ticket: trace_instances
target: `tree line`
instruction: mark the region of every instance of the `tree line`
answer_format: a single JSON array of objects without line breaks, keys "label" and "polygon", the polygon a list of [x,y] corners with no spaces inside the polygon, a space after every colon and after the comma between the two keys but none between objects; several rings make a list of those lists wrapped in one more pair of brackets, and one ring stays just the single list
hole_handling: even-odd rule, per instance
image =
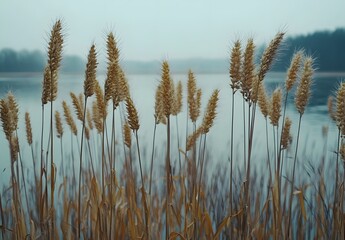
[{"label": "tree line", "polygon": [[312,56],[315,60],[315,66],[318,71],[345,71],[345,29],[341,28],[333,31],[321,31],[306,35],[302,35],[294,37],[287,38],[285,42],[285,48],[280,55],[272,70],[279,71],[285,71],[288,67],[289,63],[294,52],[304,48],[306,54]]},{"label": "tree line", "polygon": [[[1,50],[0,51],[0,72],[43,72],[44,68],[46,64],[46,56],[42,52],[38,50],[30,51],[26,50],[18,51],[12,49],[6,48]],[[72,55],[68,55],[63,57],[62,63],[62,67],[61,71],[66,72],[79,72],[84,71],[85,65],[84,61],[80,57]]]},{"label": "tree line", "polygon": [[[274,71],[285,71],[288,67],[294,52],[303,48],[307,54],[315,58],[315,64],[318,71],[345,71],[345,28],[341,28],[333,31],[319,31],[311,34],[292,37],[287,38],[285,42],[285,47],[278,58],[272,69]],[[0,50],[0,72],[43,72],[46,62],[46,57],[41,51],[29,51],[25,50],[21,51],[17,51],[8,48]],[[224,73],[227,69],[228,60],[224,59],[190,59],[188,60],[177,60],[173,61],[173,69],[177,72],[183,72],[192,67],[196,72],[219,73]],[[159,68],[159,61],[140,62],[136,61],[128,61],[123,64],[125,69],[130,73],[156,73]],[[85,61],[78,56],[67,55],[63,57],[61,72],[83,72],[85,68]],[[261,46],[258,50],[260,55],[261,50],[265,46]]]}]

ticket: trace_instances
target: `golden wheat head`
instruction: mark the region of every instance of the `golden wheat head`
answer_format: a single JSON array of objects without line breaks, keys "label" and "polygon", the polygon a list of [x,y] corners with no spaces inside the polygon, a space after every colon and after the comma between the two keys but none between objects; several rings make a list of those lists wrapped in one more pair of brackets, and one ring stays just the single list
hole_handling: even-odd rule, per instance
[{"label": "golden wheat head", "polygon": [[251,96],[252,82],[253,82],[255,66],[254,61],[254,52],[255,46],[252,38],[250,38],[247,43],[245,51],[243,57],[242,73],[241,82],[241,89],[243,96],[246,101],[250,100]]},{"label": "golden wheat head", "polygon": [[29,112],[26,112],[25,115],[25,119],[26,133],[27,141],[29,145],[32,145],[33,140],[32,139],[32,129],[30,116]]},{"label": "golden wheat head", "polygon": [[269,45],[265,50],[262,56],[259,70],[258,75],[259,81],[262,81],[270,68],[276,55],[276,54],[285,34],[286,33],[280,32],[276,34],[275,38],[271,41]]},{"label": "golden wheat head", "polygon": [[297,109],[300,114],[304,114],[305,108],[309,100],[311,93],[311,89],[312,79],[314,71],[313,66],[313,59],[310,57],[306,57],[304,63],[302,75],[301,77],[299,86],[297,87],[295,99],[295,104]]},{"label": "golden wheat head", "polygon": [[234,91],[240,88],[241,72],[241,42],[238,40],[236,40],[231,52],[230,63],[230,68],[229,70],[231,82],[230,85],[233,90]]},{"label": "golden wheat head", "polygon": [[97,59],[95,45],[93,44],[89,50],[88,59],[85,72],[84,91],[84,93],[85,97],[89,97],[93,95],[95,91],[96,73],[97,64]]},{"label": "golden wheat head", "polygon": [[202,133],[204,134],[208,133],[213,124],[214,120],[216,116],[216,109],[217,107],[219,90],[214,90],[209,100],[203,120],[202,125]]},{"label": "golden wheat head", "polygon": [[298,51],[298,52],[294,54],[293,58],[292,58],[290,66],[288,70],[286,81],[285,80],[286,91],[290,91],[296,81],[300,67],[302,62],[303,54],[304,54],[303,51]]},{"label": "golden wheat head", "polygon": [[63,129],[60,113],[57,111],[55,111],[55,121],[57,136],[58,138],[62,138],[63,134]]},{"label": "golden wheat head", "polygon": [[279,121],[281,114],[281,108],[282,96],[282,92],[281,88],[277,87],[279,88],[275,89],[272,95],[271,105],[271,109],[269,117],[273,126],[278,126]]},{"label": "golden wheat head", "polygon": [[139,128],[140,127],[138,114],[133,102],[131,98],[129,96],[126,100],[126,106],[128,119],[128,123],[130,127],[133,131],[137,131]]}]

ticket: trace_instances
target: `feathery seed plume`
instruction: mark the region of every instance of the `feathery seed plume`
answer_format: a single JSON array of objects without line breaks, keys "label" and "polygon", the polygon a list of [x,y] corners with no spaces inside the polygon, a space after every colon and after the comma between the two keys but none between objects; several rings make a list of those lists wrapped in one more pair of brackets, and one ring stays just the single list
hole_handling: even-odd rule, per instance
[{"label": "feathery seed plume", "polygon": [[243,58],[241,85],[242,90],[241,91],[245,100],[247,101],[251,99],[251,94],[252,84],[254,76],[255,65],[254,64],[254,52],[255,46],[252,38],[250,38],[247,43]]},{"label": "feathery seed plume", "polygon": [[86,65],[85,75],[84,88],[84,93],[85,97],[89,97],[93,95],[95,91],[96,72],[97,64],[98,64],[97,61],[95,45],[93,44],[90,49],[89,51],[87,64]]},{"label": "feathery seed plume", "polygon": [[139,122],[138,114],[133,102],[131,98],[129,96],[126,100],[126,105],[128,118],[128,122],[130,127],[133,131],[137,131],[139,128],[140,127]]},{"label": "feathery seed plume", "polygon": [[163,104],[161,92],[162,84],[159,84],[156,90],[155,97],[155,105],[154,112],[155,124],[164,123],[166,118],[164,115],[163,110]]},{"label": "feathery seed plume", "polygon": [[54,25],[51,31],[49,44],[48,45],[48,62],[49,70],[51,75],[50,82],[50,87],[48,96],[48,101],[52,101],[51,102],[55,100],[57,96],[57,92],[58,82],[57,84],[58,76],[58,71],[60,67],[62,58],[63,39],[62,32],[62,25],[61,20],[58,20]]},{"label": "feathery seed plume", "polygon": [[271,109],[269,117],[273,126],[278,126],[280,115],[281,117],[281,108],[282,94],[281,87],[280,89],[279,87],[275,89],[272,95],[271,105]]},{"label": "feathery seed plume", "polygon": [[163,61],[162,66],[161,83],[162,85],[161,92],[163,104],[163,112],[166,117],[170,117],[169,116],[172,112],[174,96],[173,94],[172,83],[172,79],[171,81],[169,66],[167,61]]},{"label": "feathery seed plume", "polygon": [[77,136],[77,128],[75,122],[73,118],[69,107],[65,101],[62,102],[62,103],[64,114],[65,119],[67,124],[68,124],[70,128],[72,133],[76,136]]},{"label": "feathery seed plume", "polygon": [[303,70],[299,85],[296,90],[295,103],[297,109],[300,114],[304,114],[305,108],[309,100],[310,94],[310,90],[312,82],[312,76],[314,71],[313,66],[313,60],[311,57],[307,57],[304,63]]},{"label": "feathery seed plume", "polygon": [[337,125],[340,130],[342,135],[345,135],[345,82],[342,82],[339,87],[337,92],[337,96],[336,103],[337,103],[336,112],[335,117],[336,115],[336,121]]},{"label": "feathery seed plume", "polygon": [[214,120],[216,116],[216,109],[217,107],[219,90],[214,90],[209,100],[205,114],[203,119],[202,126],[202,133],[204,134],[208,133],[213,124]]},{"label": "feathery seed plume", "polygon": [[280,32],[276,34],[275,38],[271,41],[269,45],[265,50],[263,54],[261,59],[260,68],[258,74],[259,81],[262,81],[270,68],[275,57],[278,49],[282,41],[285,34],[286,33]]},{"label": "feathery seed plume", "polygon": [[72,92],[70,92],[71,100],[72,98],[72,103],[75,109],[75,111],[77,115],[78,120],[83,121],[83,117],[84,115],[83,110],[84,106],[80,104],[78,97]]},{"label": "feathery seed plume", "polygon": [[97,131],[99,134],[103,132],[103,118],[99,111],[99,107],[97,101],[97,100],[93,102],[92,107],[92,119],[95,125],[95,127]]},{"label": "feathery seed plume", "polygon": [[267,95],[266,90],[262,81],[260,83],[259,81],[258,97],[258,101],[259,107],[262,113],[265,118],[268,116],[270,108],[270,103]]},{"label": "feathery seed plume", "polygon": [[63,134],[63,128],[61,119],[60,114],[58,111],[55,111],[55,120],[57,135],[58,138],[62,138]]},{"label": "feathery seed plume", "polygon": [[117,96],[116,87],[117,84],[118,86],[120,70],[119,63],[119,49],[117,48],[117,44],[114,36],[113,33],[109,33],[107,37],[107,57],[108,61],[107,72],[107,77],[106,79],[104,88],[105,92],[105,100],[106,102],[112,98],[113,100],[113,106],[115,109],[118,105],[118,102],[113,98]]},{"label": "feathery seed plume", "polygon": [[89,109],[87,109],[86,114],[87,121],[89,129],[92,130],[93,130],[93,126],[92,117]]},{"label": "feathery seed plume", "polygon": [[43,105],[47,104],[50,98],[51,82],[51,75],[50,70],[48,65],[47,65],[44,70],[43,80],[42,87],[42,95],[41,99],[42,105]]},{"label": "feathery seed plume", "polygon": [[32,145],[32,128],[31,123],[30,116],[29,112],[26,112],[25,115],[25,119],[26,133],[27,141],[29,145]]},{"label": "feathery seed plume", "polygon": [[99,84],[97,80],[95,83],[95,87],[96,101],[98,109],[99,117],[104,118],[106,118],[107,114],[107,104],[104,99],[104,95],[100,85]]},{"label": "feathery seed plume", "polygon": [[234,91],[235,91],[240,88],[241,72],[241,44],[239,40],[236,40],[231,52],[230,63],[230,70],[229,70],[231,82],[230,85],[233,90]]},{"label": "feathery seed plume", "polygon": [[295,53],[292,59],[290,66],[288,70],[287,78],[285,82],[286,87],[286,91],[290,91],[296,81],[301,64],[303,56],[303,51],[297,51],[299,52]]},{"label": "feathery seed plume", "polygon": [[282,132],[282,137],[281,141],[282,149],[287,149],[290,142],[292,138],[290,132],[291,123],[292,123],[290,119],[287,117],[286,116]]},{"label": "feathery seed plume", "polygon": [[194,74],[190,69],[188,74],[187,91],[187,99],[189,112],[189,116],[193,123],[194,122],[196,121],[196,117],[194,115],[196,107],[196,90],[197,92],[196,80],[194,76]]},{"label": "feathery seed plume", "polygon": [[124,126],[123,127],[124,142],[127,147],[130,148],[131,146],[131,129],[128,123],[129,122],[125,122]]},{"label": "feathery seed plume", "polygon": [[197,139],[198,139],[202,132],[202,127],[199,127],[192,135],[188,136],[187,140],[186,151],[186,152],[191,150],[195,143]]}]

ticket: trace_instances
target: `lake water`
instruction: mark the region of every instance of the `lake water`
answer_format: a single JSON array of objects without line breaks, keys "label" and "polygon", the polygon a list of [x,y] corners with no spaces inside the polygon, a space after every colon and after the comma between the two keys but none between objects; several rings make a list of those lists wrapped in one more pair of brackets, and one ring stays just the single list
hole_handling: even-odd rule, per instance
[{"label": "lake water", "polygon": [[[336,127],[331,123],[327,114],[327,99],[329,95],[335,92],[340,81],[345,78],[345,74],[315,74],[311,100],[303,118],[301,139],[302,149],[311,149],[310,154],[314,156],[322,154],[323,149],[322,126],[329,126],[329,138],[327,151],[333,152],[336,139]],[[41,90],[42,74],[13,74],[9,75],[0,75],[0,98],[4,97],[8,91],[12,91],[18,101],[20,113],[18,134],[25,168],[28,172],[32,167],[30,150],[26,142],[24,116],[26,111],[30,112],[33,130],[35,146],[38,151],[41,127]],[[229,86],[229,78],[227,74],[211,75],[204,74],[196,75],[197,83],[203,91],[202,104],[202,115],[213,89],[220,89],[218,113],[214,126],[208,135],[207,151],[212,157],[212,161],[227,161],[229,155],[230,123],[231,90]],[[154,97],[156,88],[161,76],[157,75],[128,75],[131,95],[139,113],[140,123],[139,136],[143,151],[144,164],[147,168],[150,156],[153,129]],[[73,92],[78,94],[82,92],[84,75],[67,75],[61,74],[59,80],[58,100],[54,103],[56,109],[62,113],[62,99],[71,104],[69,93]],[[2,128],[0,134],[0,181],[1,185],[9,182],[10,161],[8,147]],[[259,155],[265,154],[264,136],[265,132],[265,125],[264,120],[258,110],[256,127],[254,134],[254,154]],[[243,128],[242,111],[242,98],[238,93],[236,97],[235,142],[236,149],[242,149]],[[264,80],[267,88],[270,92],[277,86],[284,84],[286,74],[280,73],[272,73]],[[293,94],[291,94],[286,115],[292,119],[292,135],[296,136],[298,120],[298,115],[293,104]],[[181,145],[184,146],[183,136],[185,136],[186,126],[186,98],[184,93],[184,111],[178,117],[181,140]],[[159,126],[157,130],[158,138],[157,145],[164,149],[165,127]],[[187,74],[172,75],[175,81],[182,80],[185,91],[187,79]],[[236,152],[236,159],[241,159],[243,151],[240,150]],[[175,121],[173,118],[172,133],[176,134]],[[106,76],[100,75],[98,79],[102,84]],[[117,137],[118,142],[122,143],[122,136],[118,132]],[[68,150],[70,142],[66,140],[64,148]],[[48,126],[49,118],[47,113],[45,122]],[[69,131],[67,125],[64,132]],[[45,112],[49,112],[48,105]],[[239,165],[243,162],[239,161]]]}]

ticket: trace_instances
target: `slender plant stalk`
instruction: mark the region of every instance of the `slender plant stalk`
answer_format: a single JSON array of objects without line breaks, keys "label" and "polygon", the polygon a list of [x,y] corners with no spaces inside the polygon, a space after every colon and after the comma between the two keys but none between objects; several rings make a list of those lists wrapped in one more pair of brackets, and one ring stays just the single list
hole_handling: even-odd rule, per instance
[{"label": "slender plant stalk", "polygon": [[232,207],[233,196],[233,187],[232,189],[233,181],[233,150],[234,142],[233,144],[234,136],[233,138],[234,132],[234,112],[235,92],[233,88],[232,96],[231,115],[231,129],[230,138],[231,136],[230,143],[230,182],[230,190],[229,194],[230,194],[229,198],[230,203],[230,207],[229,211],[231,216],[232,214],[233,205]]},{"label": "slender plant stalk", "polygon": [[150,174],[149,191],[149,195],[151,196],[152,179],[153,169],[153,164],[155,149],[155,144],[156,130],[157,124],[155,119],[154,128],[153,135],[152,146],[151,161],[150,170]]},{"label": "slender plant stalk", "polygon": [[297,135],[295,152],[294,159],[292,177],[291,181],[290,198],[289,197],[288,221],[286,237],[289,237],[291,221],[292,221],[291,217],[292,205],[293,194],[295,178],[295,171],[297,159],[297,155],[299,143],[300,130],[301,124],[302,114],[300,114],[299,119],[298,126],[298,130]]},{"label": "slender plant stalk", "polygon": [[176,122],[176,128],[177,138],[177,142],[179,162],[179,168],[181,174],[182,168],[181,156],[180,149],[180,144],[179,129],[178,118],[176,114],[175,118]]},{"label": "slender plant stalk", "polygon": [[170,201],[170,177],[171,173],[170,158],[170,117],[168,114],[167,119],[167,143],[166,162],[166,176],[167,186],[166,205],[166,239],[168,240],[170,235],[169,222],[170,213],[169,215]]},{"label": "slender plant stalk", "polygon": [[83,151],[83,147],[85,126],[86,112],[87,100],[87,96],[85,96],[84,103],[84,112],[83,117],[81,139],[80,152],[79,171],[78,191],[78,233],[77,238],[80,239],[81,225],[81,187],[82,169]]},{"label": "slender plant stalk", "polygon": [[145,185],[143,175],[142,164],[140,150],[139,145],[138,132],[136,129],[135,134],[137,145],[138,157],[139,161],[140,173],[142,185],[141,192],[142,190],[142,200],[144,205],[145,221],[146,231],[146,235],[147,239],[150,239],[149,233],[148,220],[149,222],[148,213],[148,209],[146,199]]}]

